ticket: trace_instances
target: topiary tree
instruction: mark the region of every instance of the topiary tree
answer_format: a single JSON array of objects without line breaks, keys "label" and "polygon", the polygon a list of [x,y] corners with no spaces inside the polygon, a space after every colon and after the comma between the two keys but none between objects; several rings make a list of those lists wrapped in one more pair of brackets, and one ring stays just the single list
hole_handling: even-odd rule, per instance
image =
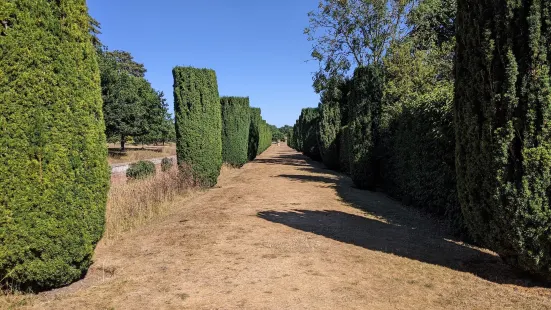
[{"label": "topiary tree", "polygon": [[0,19],[3,23],[0,38],[0,146],[0,243],[0,282],[21,289],[43,289],[63,286],[82,277],[92,262],[93,251],[104,230],[105,210],[109,180],[109,172],[97,56],[89,32],[89,19],[85,0],[45,1],[16,0],[0,3]]},{"label": "topiary tree", "polygon": [[223,161],[235,166],[243,166],[248,160],[248,151],[250,124],[251,120],[250,114],[249,98],[247,97],[221,97],[222,119],[222,153]]},{"label": "topiary tree", "polygon": [[260,134],[260,130],[261,112],[260,108],[250,107],[250,121],[249,134],[248,153],[248,157],[250,161],[254,160],[258,154],[259,150]]},{"label": "topiary tree", "polygon": [[222,163],[222,133],[221,108],[216,75],[214,70],[188,67],[175,67],[173,71],[174,83],[174,95],[177,147],[177,158],[179,167],[184,164],[190,167],[196,180],[204,186],[210,187],[216,185]]},{"label": "topiary tree", "polygon": [[455,105],[456,143],[456,163],[458,195],[468,229],[477,241],[497,252],[507,262],[525,271],[541,275],[551,280],[551,172],[551,125],[549,121],[551,115],[550,76],[551,52],[549,48],[551,41],[551,1],[475,0],[458,0]]},{"label": "topiary tree", "polygon": [[319,112],[318,108],[303,108],[299,119],[302,149],[302,152],[307,156],[315,160],[320,160],[321,157],[318,145],[319,125]]},{"label": "topiary tree", "polygon": [[343,78],[335,77],[328,81],[326,89],[321,93],[321,101],[319,105],[319,146],[321,158],[326,166],[331,169],[338,169],[340,165],[339,158],[339,143],[338,138],[341,128],[341,121],[342,117],[340,112],[341,108],[340,106],[343,95],[341,85],[345,82],[341,79]]},{"label": "topiary tree", "polygon": [[353,85],[350,92],[349,98],[349,128],[350,174],[353,181],[356,186],[363,189],[375,189],[378,176],[378,166],[376,160],[376,148],[378,135],[384,79],[383,78],[383,70],[381,65],[373,64],[366,67],[360,67],[355,70],[353,80]]}]

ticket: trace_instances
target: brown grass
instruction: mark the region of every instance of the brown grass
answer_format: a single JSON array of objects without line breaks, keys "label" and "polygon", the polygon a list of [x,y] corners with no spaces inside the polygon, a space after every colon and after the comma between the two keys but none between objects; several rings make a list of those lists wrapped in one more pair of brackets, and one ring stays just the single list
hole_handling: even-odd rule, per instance
[{"label": "brown grass", "polygon": [[109,155],[108,160],[109,164],[113,164],[133,162],[143,160],[166,157],[176,155],[176,144],[167,144],[164,146],[155,146],[151,145],[139,146],[127,146],[125,155],[121,156],[118,152],[118,146],[109,143]]},{"label": "brown grass", "polygon": [[144,224],[158,215],[163,214],[170,209],[171,205],[168,203],[173,201],[176,196],[184,194],[196,187],[189,173],[189,169],[178,169],[175,165],[172,169],[166,172],[161,172],[159,167],[156,175],[148,179],[123,182],[113,182],[109,193],[106,214],[106,230],[104,234],[104,239],[115,239],[125,232]]}]

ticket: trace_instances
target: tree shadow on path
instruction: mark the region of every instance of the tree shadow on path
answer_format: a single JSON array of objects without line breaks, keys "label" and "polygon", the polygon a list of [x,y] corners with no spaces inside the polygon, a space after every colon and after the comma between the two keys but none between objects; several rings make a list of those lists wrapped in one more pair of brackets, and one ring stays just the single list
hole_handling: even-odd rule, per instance
[{"label": "tree shadow on path", "polygon": [[381,193],[365,191],[354,188],[350,179],[342,174],[321,168],[319,163],[312,164],[305,156],[297,155],[310,167],[298,169],[305,174],[284,174],[276,176],[302,182],[328,184],[335,188],[342,201],[373,216],[373,218],[356,215],[334,210],[295,210],[287,212],[273,211],[259,212],[258,217],[273,222],[371,250],[392,254],[430,264],[437,265],[463,272],[467,272],[489,281],[501,284],[512,284],[527,287],[549,287],[549,284],[538,281],[518,272],[501,261],[500,257],[453,240],[454,238],[448,235],[443,224],[415,209],[405,207]]}]

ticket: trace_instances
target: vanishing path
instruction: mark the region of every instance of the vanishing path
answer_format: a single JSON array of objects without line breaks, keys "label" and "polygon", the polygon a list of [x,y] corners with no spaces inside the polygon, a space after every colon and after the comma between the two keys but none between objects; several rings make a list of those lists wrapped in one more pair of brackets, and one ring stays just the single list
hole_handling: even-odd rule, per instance
[{"label": "vanishing path", "polygon": [[64,289],[40,294],[27,306],[39,309],[332,309],[429,309],[433,308],[478,309],[528,309],[551,308],[551,289],[539,287],[518,277],[490,253],[461,245],[444,236],[438,224],[412,209],[406,208],[382,194],[352,189],[349,178],[322,168],[321,164],[307,161],[305,157],[283,145],[273,146],[256,160],[239,170],[232,170],[223,174],[217,187],[189,198],[181,198],[173,213],[125,236],[116,242],[98,246],[94,265],[85,279]]}]

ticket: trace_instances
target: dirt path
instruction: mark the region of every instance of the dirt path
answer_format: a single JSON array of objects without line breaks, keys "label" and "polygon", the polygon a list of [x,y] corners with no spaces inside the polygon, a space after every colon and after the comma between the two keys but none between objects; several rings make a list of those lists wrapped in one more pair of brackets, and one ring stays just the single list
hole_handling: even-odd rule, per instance
[{"label": "dirt path", "polygon": [[551,308],[551,289],[543,288],[520,278],[490,253],[461,245],[444,236],[437,223],[411,209],[405,208],[382,194],[353,189],[349,179],[309,161],[284,145],[272,147],[256,160],[239,170],[226,173],[222,176],[218,187],[180,203],[174,213],[126,236],[113,244],[99,246],[96,252],[95,264],[85,279],[64,289],[41,294],[27,302],[29,307],[40,309],[358,309],[425,309],[429,308],[484,309],[528,309]]}]

